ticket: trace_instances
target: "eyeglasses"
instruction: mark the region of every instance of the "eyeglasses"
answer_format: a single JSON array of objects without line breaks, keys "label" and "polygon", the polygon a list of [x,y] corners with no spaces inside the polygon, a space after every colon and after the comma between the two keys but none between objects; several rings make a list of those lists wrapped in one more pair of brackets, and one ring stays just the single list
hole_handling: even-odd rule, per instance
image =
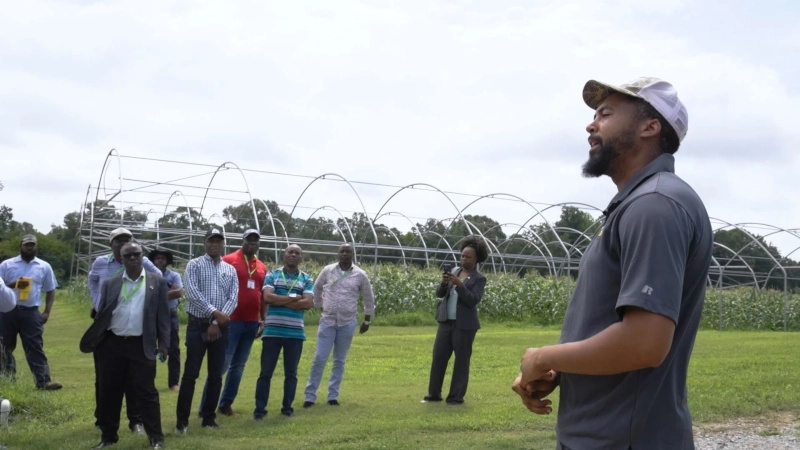
[{"label": "eyeglasses", "polygon": [[133,252],[131,253],[127,253],[122,255],[122,258],[128,260],[126,259],[131,259],[135,258],[138,259],[142,257],[142,252]]}]

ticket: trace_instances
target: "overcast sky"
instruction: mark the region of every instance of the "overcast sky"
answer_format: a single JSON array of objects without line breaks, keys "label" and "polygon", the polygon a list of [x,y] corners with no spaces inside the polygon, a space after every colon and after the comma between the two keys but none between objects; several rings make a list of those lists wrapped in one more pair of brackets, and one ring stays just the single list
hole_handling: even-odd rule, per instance
[{"label": "overcast sky", "polygon": [[[617,190],[609,178],[583,179],[579,171],[589,152],[585,128],[594,113],[581,100],[581,89],[588,78],[620,83],[647,75],[672,81],[689,111],[689,131],[676,158],[676,171],[699,192],[712,216],[732,222],[764,222],[788,228],[800,226],[800,202],[795,194],[800,143],[796,124],[800,90],[800,6],[793,1],[726,1],[404,1],[44,1],[7,2],[0,17],[0,152],[4,166],[0,202],[12,207],[16,218],[45,231],[83,203],[89,184],[96,188],[106,155],[114,147],[121,155],[123,186],[153,193],[122,193],[123,206],[138,202],[161,214],[171,191],[186,195],[169,203],[199,207],[204,191],[189,186],[207,186],[210,174],[143,190],[141,181],[165,181],[213,172],[213,168],[126,158],[153,158],[216,165],[230,160],[243,168],[311,176],[334,172],[352,180],[400,186],[424,182],[445,190],[479,195],[501,192],[517,195],[537,205],[579,201],[603,209]],[[254,196],[293,206],[310,179],[246,172],[247,181]],[[320,180],[301,198],[295,215],[305,218],[321,205],[349,211],[361,208],[345,184]],[[444,197],[428,192],[404,192],[392,199],[383,211],[400,211],[412,217],[453,218],[455,210]],[[203,212],[207,216],[247,197],[239,174],[230,170],[217,176],[212,187],[240,192],[212,191]],[[536,212],[520,202],[481,200],[466,212],[489,215],[504,223],[522,224]],[[397,189],[356,184],[368,212],[373,215]],[[120,188],[116,159],[101,196]],[[770,239],[786,252],[800,245],[800,239]],[[459,210],[476,198],[452,195]],[[398,218],[384,222],[407,229]],[[554,220],[559,214],[555,207],[545,215]]]}]

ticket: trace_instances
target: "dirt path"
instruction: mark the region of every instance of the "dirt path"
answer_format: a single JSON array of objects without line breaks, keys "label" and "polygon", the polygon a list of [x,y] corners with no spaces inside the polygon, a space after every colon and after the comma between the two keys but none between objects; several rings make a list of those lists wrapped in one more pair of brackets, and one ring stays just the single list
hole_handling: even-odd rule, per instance
[{"label": "dirt path", "polygon": [[774,412],[756,417],[732,419],[724,422],[699,424],[695,426],[695,438],[697,450],[800,450],[800,412],[786,411],[784,412]]}]

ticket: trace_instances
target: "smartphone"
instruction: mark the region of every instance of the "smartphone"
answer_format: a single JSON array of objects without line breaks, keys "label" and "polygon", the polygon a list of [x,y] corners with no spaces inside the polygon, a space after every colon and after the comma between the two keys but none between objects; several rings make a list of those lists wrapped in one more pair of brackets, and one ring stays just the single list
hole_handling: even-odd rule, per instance
[{"label": "smartphone", "polygon": [[443,265],[443,273],[450,273],[452,270],[452,266],[448,264],[444,264],[446,265]]}]

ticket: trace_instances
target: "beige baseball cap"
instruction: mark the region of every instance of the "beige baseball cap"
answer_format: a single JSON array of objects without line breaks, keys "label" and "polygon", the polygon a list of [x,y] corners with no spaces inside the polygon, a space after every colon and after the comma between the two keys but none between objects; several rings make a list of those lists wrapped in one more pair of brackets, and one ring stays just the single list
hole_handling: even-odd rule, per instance
[{"label": "beige baseball cap", "polygon": [[124,228],[119,228],[112,230],[109,237],[109,242],[113,242],[113,240],[117,237],[126,235],[132,238],[134,238],[133,237],[132,233],[128,230]]},{"label": "beige baseball cap", "polygon": [[595,110],[609,95],[615,92],[644,100],[660,113],[673,128],[681,142],[684,138],[688,130],[688,112],[678,96],[676,89],[669,82],[653,77],[642,77],[629,83],[614,85],[594,80],[587,81],[583,89],[583,99],[588,106]]}]

